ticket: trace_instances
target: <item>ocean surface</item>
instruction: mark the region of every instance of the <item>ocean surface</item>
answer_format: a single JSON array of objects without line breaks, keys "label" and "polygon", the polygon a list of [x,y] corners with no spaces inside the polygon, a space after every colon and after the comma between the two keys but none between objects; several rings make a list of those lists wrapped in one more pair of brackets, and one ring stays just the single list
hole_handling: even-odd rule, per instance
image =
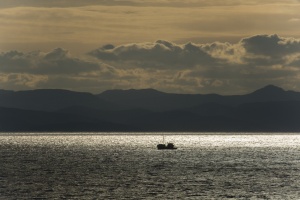
[{"label": "ocean surface", "polygon": [[178,150],[157,150],[156,145],[162,142],[162,134],[117,134],[103,135],[95,133],[83,134],[79,133],[75,134],[60,133],[54,134],[10,134],[0,133],[0,199],[144,199],[296,199],[300,199],[300,135],[294,134],[278,134],[274,135],[266,134],[255,135],[247,134],[220,134],[216,135],[202,134],[165,134],[165,140],[176,143]]}]

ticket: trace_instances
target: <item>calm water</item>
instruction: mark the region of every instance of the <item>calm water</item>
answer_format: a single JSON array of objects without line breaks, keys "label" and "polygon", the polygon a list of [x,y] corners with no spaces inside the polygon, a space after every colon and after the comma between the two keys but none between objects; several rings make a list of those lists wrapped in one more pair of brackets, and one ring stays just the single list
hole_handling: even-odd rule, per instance
[{"label": "calm water", "polygon": [[158,135],[75,135],[60,134],[54,135],[22,135],[10,136],[3,134],[0,137],[0,199],[158,199],[296,199],[300,199],[300,135],[167,135],[165,140],[174,142],[178,146],[177,150],[156,151],[156,144],[162,141],[162,136]]}]

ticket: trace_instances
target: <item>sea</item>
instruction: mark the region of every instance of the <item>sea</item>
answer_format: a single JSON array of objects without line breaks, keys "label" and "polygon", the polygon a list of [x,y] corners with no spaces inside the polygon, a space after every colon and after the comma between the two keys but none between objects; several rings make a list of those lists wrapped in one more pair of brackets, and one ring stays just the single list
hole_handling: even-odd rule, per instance
[{"label": "sea", "polygon": [[[293,133],[254,133],[98,133],[0,133],[0,199],[6,200],[15,199],[281,199],[300,199],[300,135]],[[163,138],[168,142],[172,142],[179,148],[175,150],[157,150],[156,145],[162,142]]]}]

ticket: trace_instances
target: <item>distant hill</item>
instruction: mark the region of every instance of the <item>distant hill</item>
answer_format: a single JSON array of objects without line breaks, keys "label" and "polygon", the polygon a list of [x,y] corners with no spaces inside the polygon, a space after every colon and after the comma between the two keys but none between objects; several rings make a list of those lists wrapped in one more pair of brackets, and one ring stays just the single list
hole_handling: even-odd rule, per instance
[{"label": "distant hill", "polygon": [[188,105],[195,104],[199,103],[199,99],[195,96],[199,96],[197,95],[173,94],[165,93],[151,89],[147,89],[137,90],[129,89],[131,90],[112,90],[106,91],[98,95],[99,98],[120,105],[129,109],[143,109],[155,111],[171,110],[178,108],[183,106],[181,105]]},{"label": "distant hill", "polygon": [[213,132],[300,132],[300,92],[286,91],[272,84],[248,94],[223,96],[215,94],[170,94],[151,89],[135,90],[110,90],[97,95],[86,93],[63,90],[37,90],[14,92],[15,91],[0,90],[0,132],[26,131],[36,132],[45,131],[67,131],[71,132],[86,131],[108,132],[121,131],[150,131]]},{"label": "distant hill", "polygon": [[271,102],[260,102],[243,104],[236,108],[234,115],[237,118],[244,121],[253,126],[255,131],[266,131],[270,132],[274,131],[281,132],[300,132],[300,101],[273,101]]},{"label": "distant hill", "polygon": [[98,98],[96,96],[89,93],[77,92],[70,91],[66,90],[48,89],[41,90],[37,90],[21,91],[16,92],[10,91],[0,92],[0,107],[6,107],[24,109],[30,110],[51,111],[55,111],[66,107],[73,106],[77,106],[79,105],[94,108],[100,108],[105,110],[108,109],[117,109],[118,106],[114,104]]},{"label": "distant hill", "polygon": [[286,91],[278,87],[271,85],[265,87],[255,91],[253,93],[242,95],[235,95],[223,96],[215,94],[177,94],[165,93],[157,91],[152,89],[136,90],[112,90],[106,91],[98,95],[99,98],[122,106],[128,109],[137,108],[142,109],[146,109],[154,111],[165,111],[177,109],[182,109],[196,106],[207,103],[213,103],[225,105],[230,106],[237,106],[246,103],[266,101],[300,101],[300,92]]},{"label": "distant hill", "polygon": [[108,122],[90,117],[78,115],[63,113],[52,112],[38,111],[25,110],[12,108],[4,108],[0,107],[0,132],[58,132],[89,132],[93,131],[98,132],[104,132],[111,131],[115,132],[126,131],[139,131],[139,129],[125,125],[116,123]]}]

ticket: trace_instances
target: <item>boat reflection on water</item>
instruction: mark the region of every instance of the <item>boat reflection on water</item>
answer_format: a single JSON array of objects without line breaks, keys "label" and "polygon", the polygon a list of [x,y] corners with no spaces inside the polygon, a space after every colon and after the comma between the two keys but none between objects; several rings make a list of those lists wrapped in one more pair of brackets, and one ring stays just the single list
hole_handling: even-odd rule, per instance
[{"label": "boat reflection on water", "polygon": [[158,150],[174,150],[178,148],[176,147],[175,146],[173,143],[168,143],[167,145],[165,144],[158,144],[157,147]]}]

